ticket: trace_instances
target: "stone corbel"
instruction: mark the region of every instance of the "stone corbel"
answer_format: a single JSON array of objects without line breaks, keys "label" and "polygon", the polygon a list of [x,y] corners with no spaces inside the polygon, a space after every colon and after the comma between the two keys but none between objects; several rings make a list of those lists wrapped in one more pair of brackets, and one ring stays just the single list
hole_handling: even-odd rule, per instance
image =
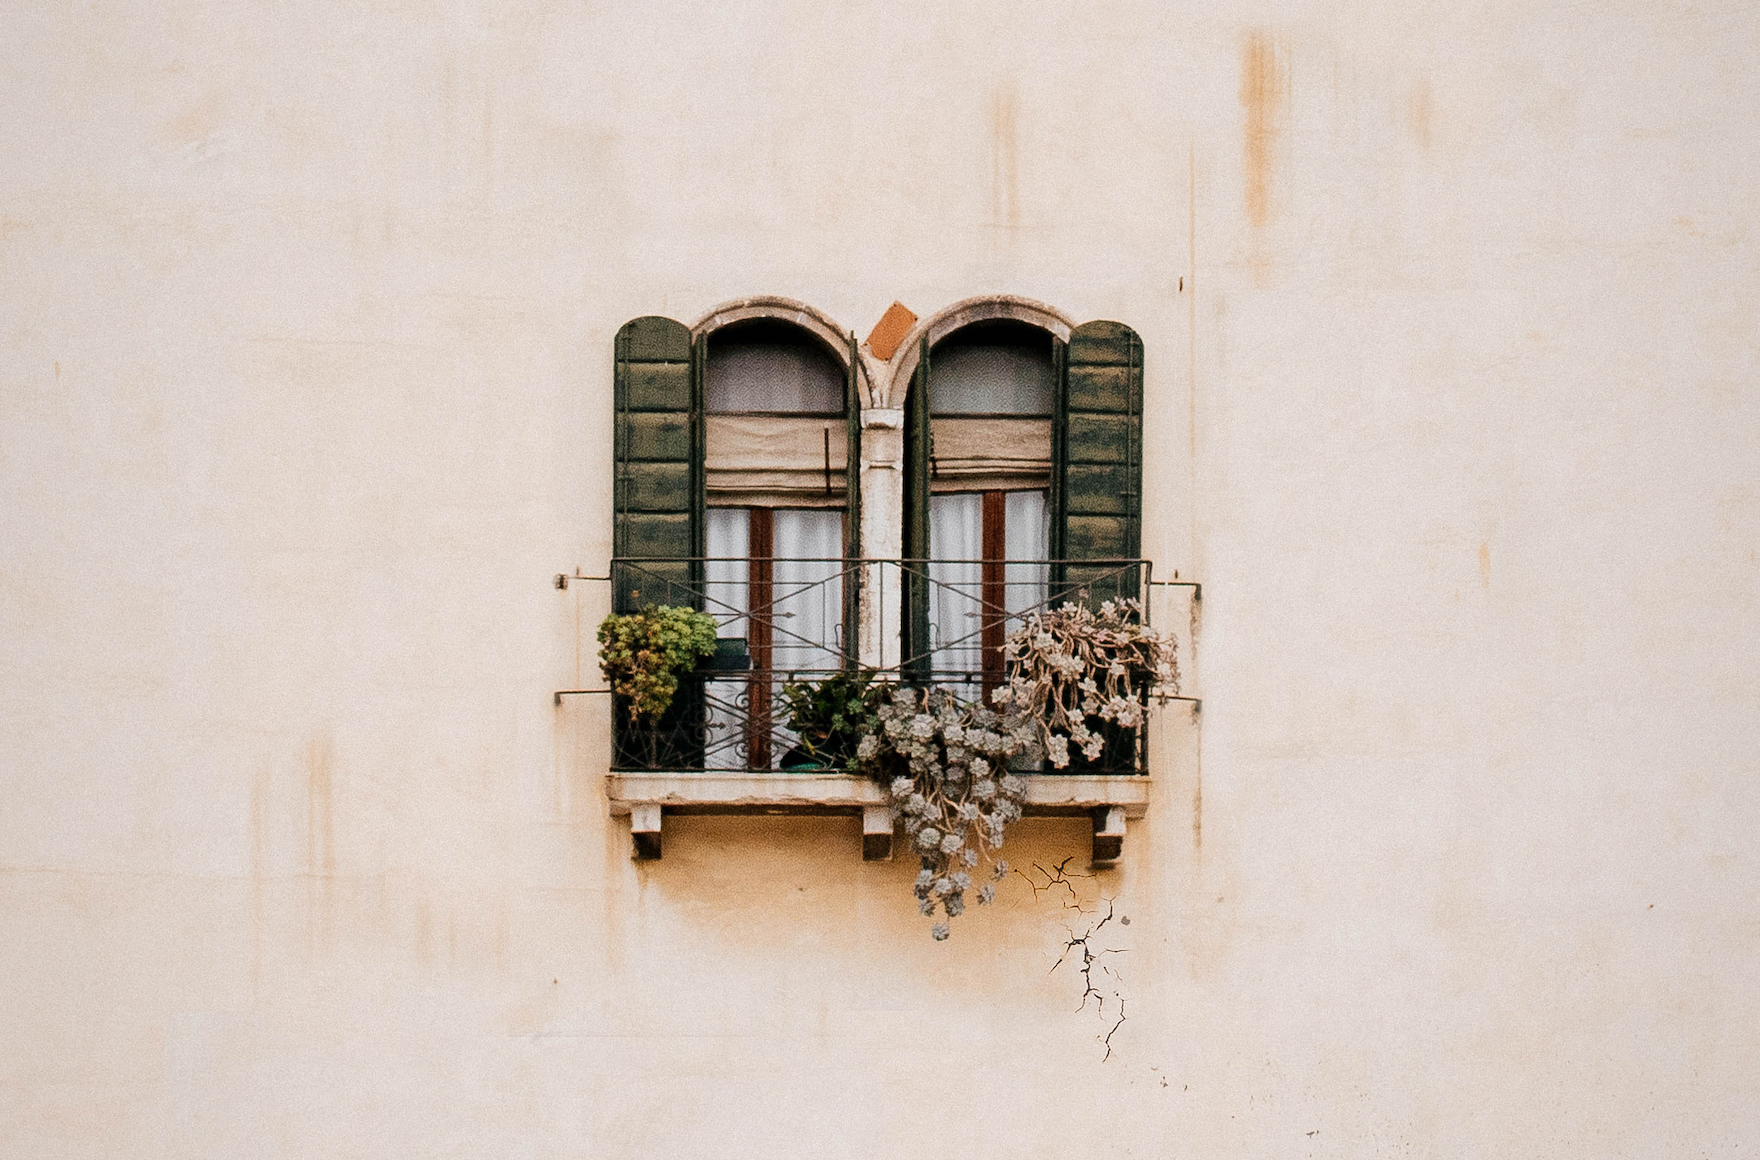
[{"label": "stone corbel", "polygon": [[633,856],[639,860],[656,860],[662,858],[662,807],[656,803],[635,803],[630,808],[631,834],[633,846]]},{"label": "stone corbel", "polygon": [[890,809],[886,806],[867,805],[863,807],[863,860],[868,861],[891,860],[894,822]]},{"label": "stone corbel", "polygon": [[1125,808],[1120,805],[1096,807],[1093,814],[1092,862],[1096,866],[1107,866],[1117,861],[1121,856],[1127,825]]}]

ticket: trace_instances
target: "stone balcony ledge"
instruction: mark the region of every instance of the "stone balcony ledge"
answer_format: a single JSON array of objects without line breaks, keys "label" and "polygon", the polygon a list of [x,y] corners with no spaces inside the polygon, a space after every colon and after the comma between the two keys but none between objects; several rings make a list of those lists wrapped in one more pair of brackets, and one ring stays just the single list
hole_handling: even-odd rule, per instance
[{"label": "stone balcony ledge", "polygon": [[[612,816],[630,816],[634,858],[655,859],[662,855],[661,830],[664,814],[860,815],[863,820],[863,857],[868,860],[890,859],[893,827],[882,788],[869,779],[851,774],[744,771],[683,772],[643,771],[607,773],[606,790]],[[1028,792],[1024,810],[1028,816],[1090,816],[1094,825],[1093,862],[1107,866],[1121,856],[1126,820],[1147,814],[1152,779],[1142,775],[1085,775],[1027,774]]]}]

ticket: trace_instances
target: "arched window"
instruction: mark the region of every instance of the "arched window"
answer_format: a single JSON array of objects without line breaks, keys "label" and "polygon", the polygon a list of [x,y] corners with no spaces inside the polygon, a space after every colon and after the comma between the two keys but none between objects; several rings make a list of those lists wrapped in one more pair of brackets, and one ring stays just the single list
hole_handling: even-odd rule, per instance
[{"label": "arched window", "polygon": [[[780,683],[797,674],[821,674],[841,667],[845,659],[845,544],[848,536],[846,370],[816,336],[789,322],[760,318],[730,324],[708,335],[705,368],[707,525],[706,595],[726,639],[742,642],[751,667],[741,706],[712,698],[710,747],[721,755],[710,767],[768,768],[786,758],[791,741],[770,707]],[[741,732],[738,745],[726,746],[716,732]]]},{"label": "arched window", "polygon": [[1096,599],[1140,595],[1142,346],[1134,330],[1117,322],[1095,321],[1070,329],[1066,343],[1044,325],[1003,317],[976,320],[937,335],[933,325],[923,327],[905,406],[904,549],[910,562],[903,585],[901,665],[918,679],[936,675],[989,689],[1003,680],[1001,646],[1010,622],[1026,609],[1083,595]]},{"label": "arched window", "polygon": [[[929,450],[930,643],[938,670],[978,674],[986,691],[1002,682],[1002,646],[1010,614],[1036,607],[1045,601],[1049,552],[1048,493],[1052,455],[1051,427],[1057,386],[1056,340],[1049,332],[1024,322],[1002,319],[971,323],[933,345],[927,382],[931,432]],[[968,699],[977,693],[968,684],[961,691]]]},{"label": "arched window", "polygon": [[[646,316],[626,324],[617,336],[614,602],[620,612],[651,603],[690,604],[715,614],[724,640],[710,673],[679,694],[674,713],[655,732],[677,737],[638,763],[619,736],[619,762],[692,768],[774,768],[788,763],[792,740],[778,728],[771,704],[782,681],[856,665],[858,611],[870,620],[870,663],[899,667],[907,679],[952,681],[970,698],[1003,679],[1001,647],[1011,621],[1038,604],[1140,595],[1143,362],[1141,341],[1129,326],[1102,320],[1073,327],[1052,309],[1018,299],[970,300],[921,325],[876,397],[874,477],[880,560],[859,567],[861,420],[857,344],[808,307],[750,298],[716,311],[693,331],[670,319]],[[905,381],[903,473],[896,472],[897,386]],[[724,710],[743,723],[717,740],[712,727]],[[739,687],[737,712],[713,702],[730,685]]]},{"label": "arched window", "polygon": [[779,685],[790,676],[854,665],[854,583],[845,584],[846,558],[857,554],[858,473],[845,471],[852,448],[859,448],[859,409],[853,339],[841,353],[825,337],[836,332],[815,318],[818,329],[756,312],[749,300],[732,320],[713,314],[696,335],[670,318],[644,317],[624,325],[617,338],[613,587],[616,609],[627,612],[646,604],[689,604],[716,617],[722,641],[708,672],[686,682],[655,738],[618,735],[618,763],[624,767],[659,763],[678,768],[768,768],[786,759],[792,740],[778,726],[770,704]]}]

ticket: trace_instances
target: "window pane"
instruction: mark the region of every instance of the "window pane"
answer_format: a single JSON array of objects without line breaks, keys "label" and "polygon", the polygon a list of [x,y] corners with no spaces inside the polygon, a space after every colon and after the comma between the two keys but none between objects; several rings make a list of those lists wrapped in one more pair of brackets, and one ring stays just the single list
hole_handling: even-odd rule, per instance
[{"label": "window pane", "polygon": [[971,324],[936,344],[930,360],[930,399],[933,414],[980,414],[1051,415],[1055,382],[1050,336],[1040,329],[1017,322],[998,321]]},{"label": "window pane", "polygon": [[1048,581],[1049,515],[1045,491],[1019,491],[1006,493],[1005,553],[1008,563],[1005,567],[1006,607],[1013,614],[1039,606],[1046,598]]},{"label": "window pane", "polygon": [[[705,610],[717,620],[720,638],[749,638],[748,597],[750,522],[749,508],[712,508],[707,511],[706,537],[709,560],[705,566]],[[747,767],[746,709],[742,706],[748,695],[749,676],[745,672],[713,673],[705,679],[706,720],[705,769],[743,769]]]},{"label": "window pane", "polygon": [[748,608],[747,595],[750,512],[745,508],[710,508],[707,512],[706,540],[709,559],[705,566],[705,610],[718,621],[721,637],[743,638],[749,635],[745,618]]},{"label": "window pane", "polygon": [[711,336],[706,374],[706,401],[709,411],[817,412],[843,414],[844,372],[835,358],[814,338],[796,326],[764,320],[731,325]]},{"label": "window pane", "polygon": [[840,627],[842,610],[842,511],[826,509],[780,509],[774,512],[774,603],[773,666],[778,670],[839,668],[842,664]]},{"label": "window pane", "polygon": [[[978,493],[953,493],[930,496],[930,646],[934,651],[933,668],[938,672],[978,673],[981,669],[982,597],[982,495]],[[968,700],[978,697],[978,687],[973,684],[956,687],[958,694]]]}]

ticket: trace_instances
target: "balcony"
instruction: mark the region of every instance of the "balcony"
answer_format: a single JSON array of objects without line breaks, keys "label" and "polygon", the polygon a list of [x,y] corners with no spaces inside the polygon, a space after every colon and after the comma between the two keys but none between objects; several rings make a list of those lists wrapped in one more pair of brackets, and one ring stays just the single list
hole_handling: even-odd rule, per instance
[{"label": "balcony", "polygon": [[[847,755],[837,745],[807,744],[792,729],[783,690],[858,670],[880,682],[949,690],[964,700],[976,702],[1007,681],[1002,642],[1028,613],[1074,600],[1098,601],[1149,593],[1153,583],[1147,561],[928,561],[828,559],[613,560],[609,580],[619,606],[689,605],[716,617],[720,636],[717,653],[682,682],[672,708],[658,724],[631,725],[625,706],[613,698],[613,754],[606,788],[613,816],[629,816],[636,857],[660,857],[662,819],[669,814],[837,814],[862,816],[864,858],[890,858],[892,824],[882,787],[847,770]],[[1112,729],[1098,759],[1075,758],[1067,769],[1019,765],[1014,771],[1029,777],[1027,815],[1087,815],[1094,820],[1094,861],[1105,865],[1120,856],[1127,819],[1145,816],[1150,793],[1147,734]]]}]

